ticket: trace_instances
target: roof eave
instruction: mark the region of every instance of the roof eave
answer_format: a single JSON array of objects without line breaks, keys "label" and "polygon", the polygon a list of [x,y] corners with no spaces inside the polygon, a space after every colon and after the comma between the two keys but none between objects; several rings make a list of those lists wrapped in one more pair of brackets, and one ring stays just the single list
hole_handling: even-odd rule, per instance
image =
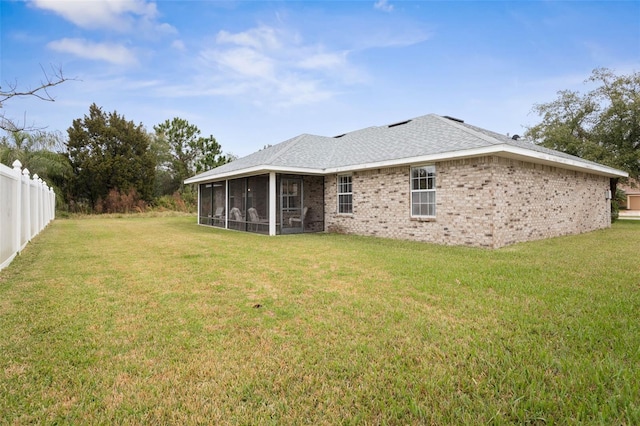
[{"label": "roof eave", "polygon": [[512,157],[517,159],[521,158],[525,159],[529,158],[535,160],[539,163],[551,166],[592,173],[593,174],[601,175],[613,178],[618,177],[629,177],[628,173],[617,169],[596,163],[581,161],[545,153],[536,151],[530,151],[523,148],[506,145],[505,151],[506,157]]},{"label": "roof eave", "polygon": [[628,177],[629,173],[606,166],[527,149],[506,144],[496,144],[491,146],[412,157],[360,164],[331,167],[325,169],[261,165],[213,175],[201,176],[195,176],[184,181],[185,184],[191,184],[216,181],[231,178],[236,178],[272,172],[296,174],[323,175],[397,166],[469,158],[490,155],[494,155],[557,167],[611,177]]},{"label": "roof eave", "polygon": [[260,165],[257,166],[241,169],[218,174],[205,176],[196,176],[189,178],[184,181],[185,184],[191,184],[209,182],[233,178],[239,178],[249,176],[253,176],[259,174],[263,174],[271,172],[293,174],[320,175],[326,174],[325,170],[300,167],[288,167],[276,166]]},{"label": "roof eave", "polygon": [[612,177],[628,177],[628,173],[607,166],[575,160],[505,144],[498,144],[489,146],[457,151],[452,151],[415,157],[405,158],[376,162],[335,167],[325,169],[325,174],[349,172],[353,171],[414,164],[435,162],[491,155],[495,155],[539,163],[551,166],[592,173]]}]

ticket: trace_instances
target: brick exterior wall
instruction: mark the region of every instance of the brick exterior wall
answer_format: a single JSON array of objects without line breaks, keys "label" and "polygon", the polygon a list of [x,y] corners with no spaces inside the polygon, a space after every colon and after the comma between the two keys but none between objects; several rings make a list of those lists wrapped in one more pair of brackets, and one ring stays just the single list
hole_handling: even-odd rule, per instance
[{"label": "brick exterior wall", "polygon": [[305,221],[304,232],[320,232],[324,230],[324,222],[323,218],[324,208],[324,178],[321,176],[303,176],[304,194],[304,206],[308,207],[308,212]]},{"label": "brick exterior wall", "polygon": [[607,177],[513,160],[499,159],[494,175],[499,185],[496,189],[495,195],[496,205],[495,247],[499,247],[517,242],[534,240],[564,235],[577,234],[610,227],[610,202],[607,198],[610,179]]},{"label": "brick exterior wall", "polygon": [[582,233],[610,226],[610,206],[606,196],[610,178],[494,156],[440,162],[436,163],[436,219],[415,219],[410,216],[410,167],[406,166],[353,172],[353,215],[337,215],[337,174],[325,177],[325,231],[340,232],[446,244],[496,248],[515,243],[563,235]]}]

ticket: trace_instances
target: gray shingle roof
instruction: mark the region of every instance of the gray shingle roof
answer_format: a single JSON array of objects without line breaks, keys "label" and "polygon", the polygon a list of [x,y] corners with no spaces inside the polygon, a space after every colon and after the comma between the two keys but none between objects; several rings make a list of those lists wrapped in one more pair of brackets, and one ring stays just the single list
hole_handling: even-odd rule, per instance
[{"label": "gray shingle roof", "polygon": [[469,152],[492,148],[509,150],[540,157],[544,157],[546,162],[558,162],[594,170],[602,174],[619,175],[623,172],[556,151],[545,148],[523,140],[514,140],[510,137],[454,120],[433,114],[429,114],[409,120],[404,124],[370,127],[347,133],[340,137],[331,137],[303,134],[273,146],[264,149],[188,179],[185,183],[192,183],[243,174],[271,170],[316,173],[327,173],[337,170],[355,170],[382,163],[407,164],[429,157],[441,159],[460,157]]}]

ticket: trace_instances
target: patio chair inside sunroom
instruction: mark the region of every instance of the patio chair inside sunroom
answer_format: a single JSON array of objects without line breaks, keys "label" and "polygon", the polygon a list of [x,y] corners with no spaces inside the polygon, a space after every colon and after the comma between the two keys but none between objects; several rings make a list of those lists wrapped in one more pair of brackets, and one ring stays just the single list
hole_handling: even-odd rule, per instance
[{"label": "patio chair inside sunroom", "polygon": [[[270,184],[270,174],[261,175],[204,183],[199,186],[199,224],[262,234],[282,234],[323,231],[322,207],[323,181],[322,177],[310,176],[276,175],[273,190]],[[314,199],[314,194],[321,194],[319,199]],[[275,202],[275,210],[269,207]],[[315,212],[315,217],[311,217],[311,212]],[[270,232],[270,225],[275,228]]]}]

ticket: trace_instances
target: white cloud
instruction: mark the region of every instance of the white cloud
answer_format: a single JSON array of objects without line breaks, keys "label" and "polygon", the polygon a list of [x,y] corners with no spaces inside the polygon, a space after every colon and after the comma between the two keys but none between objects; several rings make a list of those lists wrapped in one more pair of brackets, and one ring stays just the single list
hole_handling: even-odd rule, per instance
[{"label": "white cloud", "polygon": [[30,4],[38,8],[53,12],[61,16],[65,19],[82,28],[91,30],[98,29],[107,29],[121,32],[140,31],[155,31],[161,33],[175,33],[176,29],[167,23],[156,24],[159,16],[156,3],[142,0],[33,0]]},{"label": "white cloud", "polygon": [[232,73],[239,76],[254,77],[269,79],[273,78],[275,70],[275,64],[273,59],[253,49],[243,47],[225,50],[213,51],[208,53],[204,53],[205,57],[209,57],[215,61],[218,66],[225,68]]},{"label": "white cloud", "polygon": [[282,48],[282,43],[280,39],[284,37],[284,33],[273,28],[265,26],[260,26],[260,27],[248,30],[248,31],[233,34],[223,30],[218,33],[216,37],[216,42],[219,44],[232,44],[249,47],[262,50],[272,50]]},{"label": "white cloud", "polygon": [[278,107],[285,107],[283,108],[315,103],[330,99],[336,95],[336,92],[324,88],[320,81],[308,79],[299,79],[293,76],[278,81],[277,89],[281,96],[274,104]]},{"label": "white cloud", "polygon": [[96,43],[84,39],[72,38],[65,38],[50,42],[47,46],[53,50],[60,52],[69,53],[82,58],[103,61],[119,65],[133,65],[137,63],[137,59],[131,50],[122,45],[111,43]]},{"label": "white cloud", "polygon": [[148,23],[159,33],[173,35],[178,33],[177,29],[171,25],[166,23],[162,23],[155,25],[152,21]]},{"label": "white cloud", "polygon": [[387,29],[381,29],[375,32],[370,33],[367,37],[361,37],[357,42],[357,47],[359,50],[363,50],[375,48],[384,48],[403,47],[410,46],[421,43],[428,40],[432,37],[432,33],[420,28],[408,28],[403,31],[394,31]]},{"label": "white cloud", "polygon": [[284,107],[313,103],[329,99],[342,90],[342,86],[362,83],[366,79],[362,73],[348,61],[348,51],[330,50],[319,44],[305,43],[297,32],[264,25],[244,31],[235,33],[227,31],[219,31],[215,38],[215,44],[200,52],[199,59],[199,69],[206,71],[197,81],[204,87],[199,93],[239,95],[254,105]]},{"label": "white cloud", "polygon": [[175,40],[171,43],[171,47],[177,50],[181,51],[185,51],[186,49],[185,43],[181,40]]},{"label": "white cloud", "polygon": [[297,64],[302,68],[313,69],[320,69],[324,68],[329,69],[334,69],[338,67],[345,66],[347,62],[346,60],[347,52],[340,52],[338,53],[320,53],[305,57]]},{"label": "white cloud", "polygon": [[375,2],[374,7],[376,9],[381,10],[386,12],[390,12],[393,11],[394,7],[393,5],[389,4],[387,0],[379,0]]},{"label": "white cloud", "polygon": [[[369,49],[405,46],[423,41],[429,37],[422,29],[405,28],[402,32],[392,32],[385,27],[367,31],[367,41],[362,36],[336,40],[323,32],[320,37],[309,41],[303,38],[298,31],[281,22],[275,25],[262,24],[240,31],[220,30],[212,38],[205,41],[192,66],[194,71],[186,81],[157,88],[154,92],[163,97],[183,97],[224,96],[238,99],[242,102],[267,108],[286,108],[323,102],[371,82],[371,77],[366,70],[354,63],[354,59],[363,57],[354,53]],[[183,43],[177,42],[171,47],[184,49]]]}]

